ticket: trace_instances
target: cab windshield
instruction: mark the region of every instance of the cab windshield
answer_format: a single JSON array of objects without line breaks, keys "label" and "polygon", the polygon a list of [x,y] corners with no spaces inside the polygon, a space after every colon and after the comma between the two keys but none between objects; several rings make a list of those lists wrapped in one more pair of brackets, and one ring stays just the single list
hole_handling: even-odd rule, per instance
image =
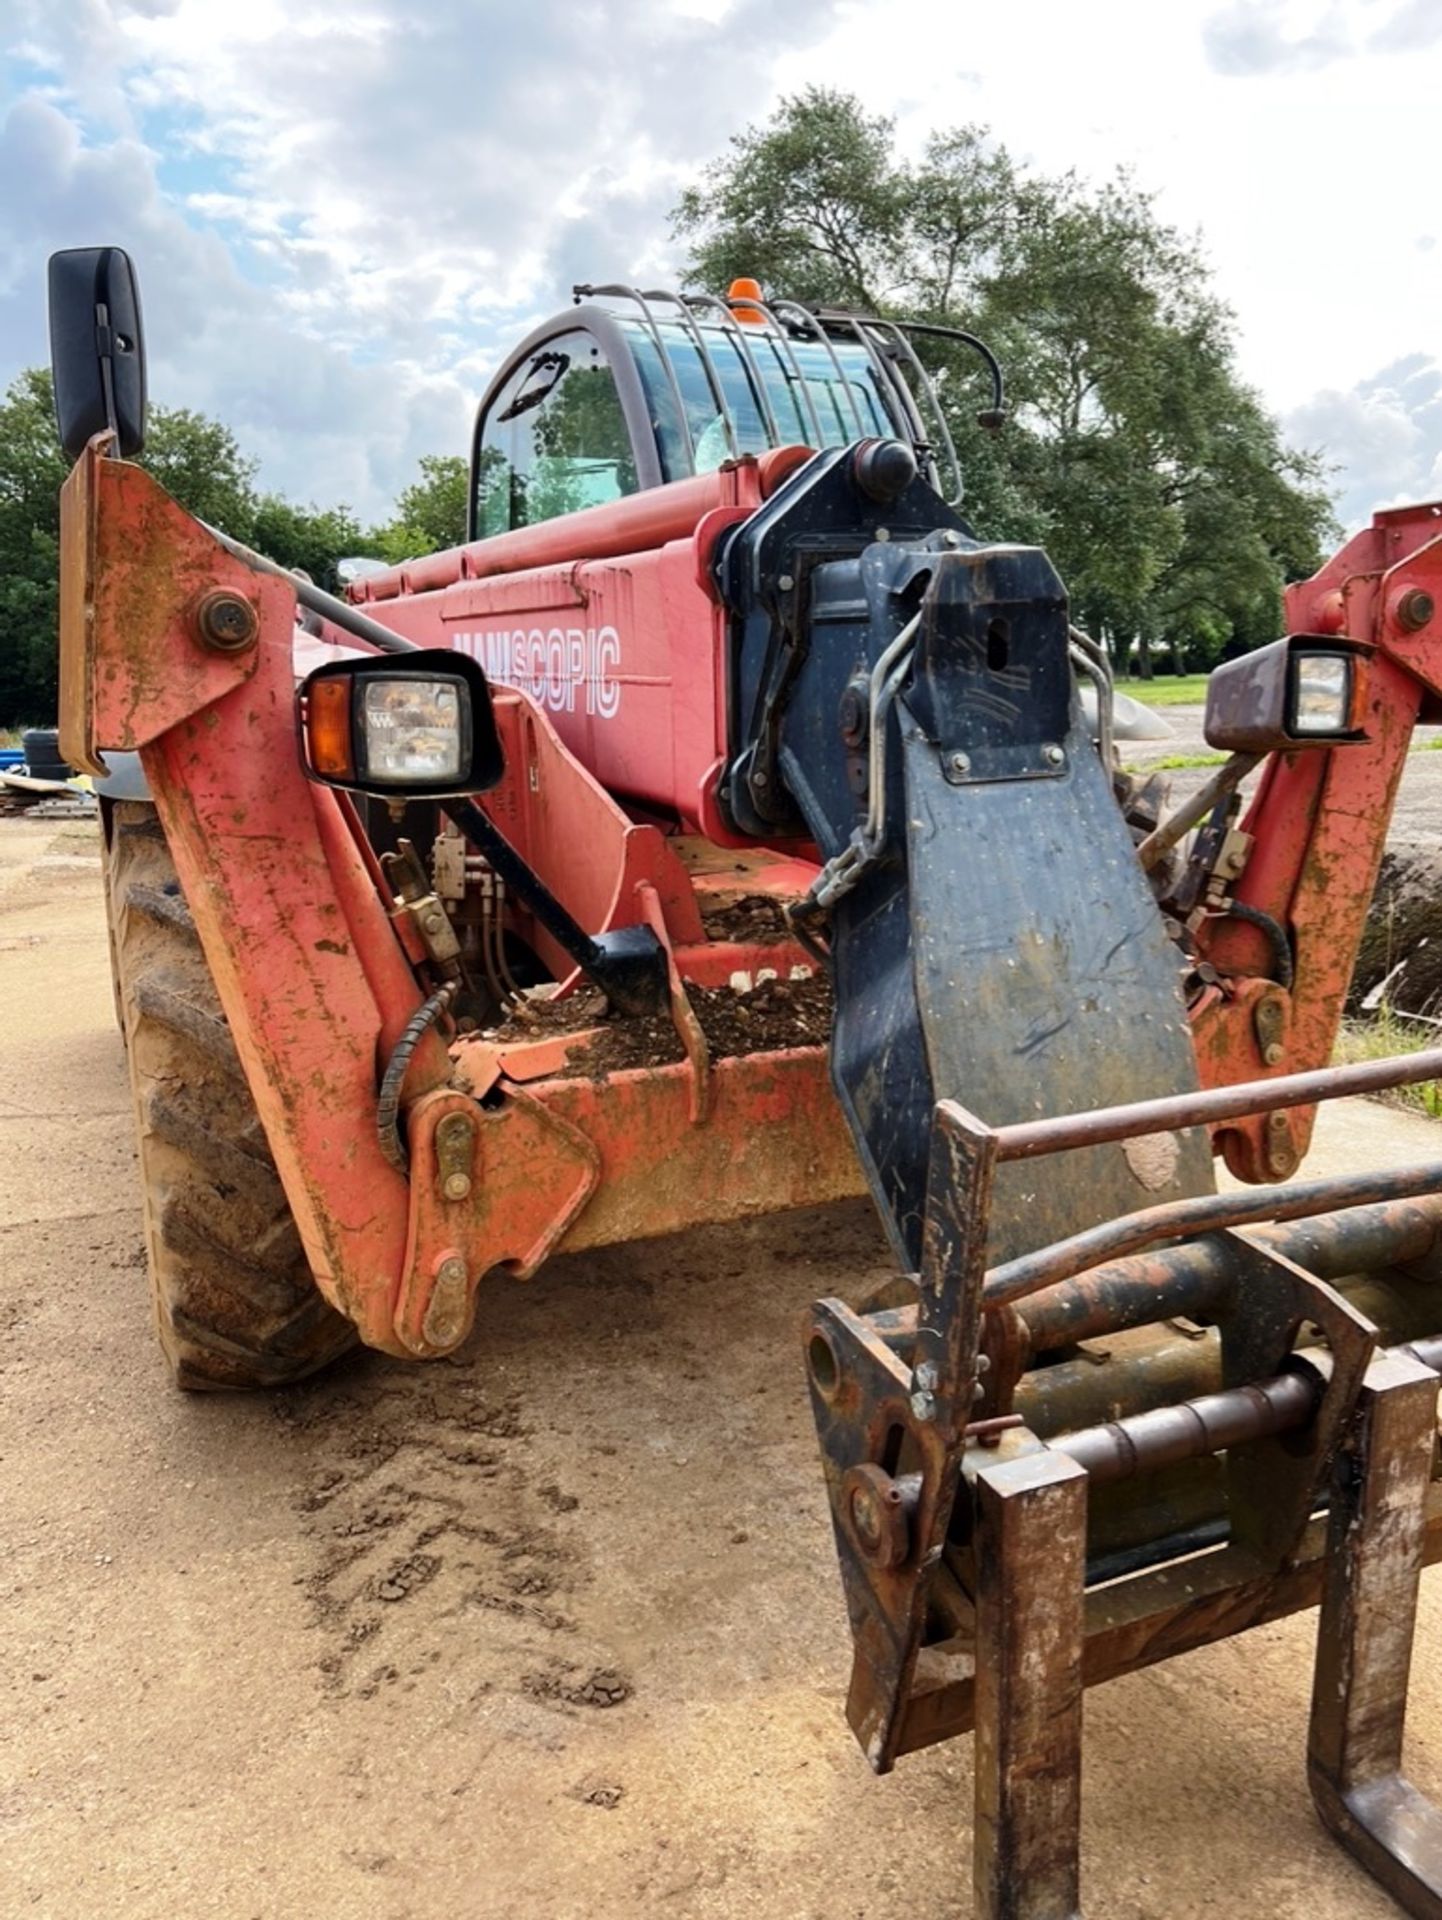
[{"label": "cab windshield", "polygon": [[[700,324],[710,370],[692,331],[681,323],[661,320],[656,325],[675,376],[674,388],[649,327],[630,318],[619,321],[636,362],[649,407],[666,480],[714,471],[727,459],[785,445],[806,445],[819,450],[873,435],[910,434],[894,420],[869,353],[858,343],[780,337],[770,328],[737,329]],[[690,453],[677,404],[678,388],[690,441]]]}]

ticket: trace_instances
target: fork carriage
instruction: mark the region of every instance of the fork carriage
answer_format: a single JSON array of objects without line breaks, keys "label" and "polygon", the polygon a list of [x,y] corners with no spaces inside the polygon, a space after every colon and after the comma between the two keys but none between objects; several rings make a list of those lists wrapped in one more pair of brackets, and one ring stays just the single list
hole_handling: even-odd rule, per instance
[{"label": "fork carriage", "polygon": [[1441,1051],[992,1130],[947,1101],[935,1109],[922,1267],[912,1303],[859,1314],[837,1300],[818,1302],[806,1330],[807,1365],[854,1642],[847,1715],[872,1767],[974,1730],[974,1884],[976,1920],[1063,1920],[1080,1913],[1079,1836],[1083,1689],[1314,1605],[1321,1611],[1306,1765],[1322,1821],[1411,1915],[1442,1916],[1442,1815],[1402,1774],[1402,1744],[1420,1572],[1442,1555],[1437,1409],[1442,1350],[1442,1163],[1173,1201],[986,1269],[987,1230],[995,1168],[1106,1140],[1144,1140],[1199,1121],[1404,1084],[1442,1071]]}]

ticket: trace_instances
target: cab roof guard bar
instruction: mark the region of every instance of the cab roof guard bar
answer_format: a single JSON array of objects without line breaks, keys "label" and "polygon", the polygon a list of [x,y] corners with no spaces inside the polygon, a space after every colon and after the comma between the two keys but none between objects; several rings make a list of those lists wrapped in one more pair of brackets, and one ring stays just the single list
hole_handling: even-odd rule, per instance
[{"label": "cab roof guard bar", "polygon": [[838,387],[844,392],[850,407],[859,438],[868,438],[868,425],[861,412],[854,385],[848,377],[836,352],[831,336],[827,330],[809,311],[793,301],[783,299],[773,303],[771,310],[784,325],[786,316],[797,316],[792,324],[799,325],[804,322],[826,353],[830,361]]},{"label": "cab roof guard bar", "polygon": [[704,293],[682,296],[681,303],[690,313],[714,312],[719,326],[733,339],[746,372],[747,380],[770,442],[774,445],[782,444],[782,433],[764,379],[754,357],[746,328],[742,327],[731,310],[719,296]]},{"label": "cab roof guard bar", "polygon": [[[938,492],[943,491],[943,477],[936,450],[944,450],[951,488],[945,495],[949,505],[960,507],[966,491],[958,455],[932,380],[904,334],[891,322],[872,316],[855,316],[841,310],[800,309],[820,321],[842,325],[862,345],[880,379],[896,394],[912,420],[914,442],[920,463]],[[898,366],[903,360],[912,370],[912,381],[906,380]]]},{"label": "cab roof guard bar", "polygon": [[649,303],[665,302],[675,306],[678,318],[697,349],[712,398],[721,418],[731,458],[739,458],[741,453],[739,438],[716,366],[695,315],[679,295],[666,289],[643,291],[639,297]]},{"label": "cab roof guard bar", "polygon": [[[822,422],[812,387],[795,355],[793,339],[813,339],[826,354],[860,437],[871,435],[851,378],[835,350],[837,337],[853,336],[865,352],[883,391],[897,401],[922,470],[940,492],[942,481],[935,448],[942,447],[951,476],[950,503],[959,504],[963,491],[960,463],[931,379],[899,325],[881,318],[813,310],[787,298],[769,303],[750,295],[744,305],[763,315],[767,338],[797,396],[798,417],[803,413],[818,451],[832,443]],[[571,288],[575,302],[598,297],[633,304],[661,361],[666,384],[679,413],[680,432],[693,469],[695,449],[676,364],[655,310],[662,302],[676,309],[676,324],[696,350],[733,457],[740,454],[740,439],[736,419],[706,339],[702,315],[734,345],[771,445],[782,444],[781,428],[751,338],[722,297],[708,293],[680,294],[662,289],[643,290],[621,283],[601,285],[580,282]],[[962,339],[987,355],[999,396],[1000,371],[987,348],[956,329],[923,327],[919,329]],[[891,332],[886,352],[879,345],[872,328]],[[909,365],[915,386],[888,359]]]},{"label": "cab roof guard bar", "polygon": [[[650,304],[659,299],[671,301],[687,315],[681,324],[692,338],[700,330],[686,296],[645,292],[620,283],[604,285],[579,284],[572,287],[575,301],[593,298],[628,300],[638,306],[662,362],[667,381],[680,414],[680,423],[691,465],[694,471],[694,447],[675,365]],[[790,346],[787,331],[774,312],[758,299],[746,303],[762,313],[772,329],[778,351],[786,363],[786,370],[805,403],[811,421],[816,450],[821,450],[826,440],[810,388]],[[739,443],[735,422],[723,390],[717,395],[728,439],[733,446]],[[769,431],[776,427],[775,414],[769,406],[764,409]],[[704,305],[720,307],[724,304],[715,296],[702,296]],[[746,357],[748,383],[755,365],[748,351]],[[743,331],[733,317],[731,322],[738,334]]]},{"label": "cab roof guard bar", "polygon": [[1007,411],[1003,370],[994,352],[982,338],[966,330],[933,323],[817,306],[817,317],[832,324],[847,324],[861,337],[875,328],[910,367],[942,437],[950,466],[956,476],[958,491],[954,504],[959,503],[961,483],[959,459],[933,382],[912,344],[912,336],[954,341],[972,350],[983,360],[992,381],[991,406],[978,414],[978,423],[991,432],[1003,425]]},{"label": "cab roof guard bar", "polygon": [[[572,290],[575,304],[592,297],[624,299],[633,302],[638,309],[660,359],[677,412],[678,426],[690,472],[695,472],[695,445],[675,364],[666,344],[648,296],[636,288],[619,283],[603,285],[576,284]],[[728,434],[734,435],[728,423]]]},{"label": "cab roof guard bar", "polygon": [[[786,377],[801,396],[795,401],[799,421],[803,400],[810,418],[815,450],[822,450],[826,437],[810,386],[792,349],[788,332],[775,312],[758,297],[747,301],[747,306],[761,312],[772,330],[779,357],[784,360]],[[725,330],[736,337],[741,344],[748,369],[748,382],[755,363],[745,331],[726,302],[717,296],[703,294],[694,296],[681,296],[682,304],[694,311],[710,308],[726,316]],[[766,393],[764,375],[759,379],[768,431],[775,430],[779,440],[780,429]]]}]

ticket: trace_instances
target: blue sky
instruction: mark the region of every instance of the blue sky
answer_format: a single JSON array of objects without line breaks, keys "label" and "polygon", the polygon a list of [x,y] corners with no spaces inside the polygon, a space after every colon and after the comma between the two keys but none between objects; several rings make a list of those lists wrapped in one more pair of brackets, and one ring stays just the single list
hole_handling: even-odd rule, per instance
[{"label": "blue sky", "polygon": [[814,80],[853,89],[915,148],[931,127],[978,120],[1034,166],[1101,176],[1128,164],[1174,223],[1203,233],[1221,291],[1237,311],[1242,367],[1299,442],[1327,452],[1349,522],[1398,497],[1442,496],[1442,229],[1430,104],[1442,95],[1442,0],[1013,0],[1004,8],[961,0],[465,0],[247,0],[0,0],[0,384],[44,357],[43,258],[55,246],[111,241],[129,246],[142,274],[155,397],[217,413],[260,461],[262,479],[296,497],[382,514],[424,451],[463,450],[474,401],[505,343],[565,299],[575,278],[663,281],[679,265],[665,216],[685,181],[783,94]]}]

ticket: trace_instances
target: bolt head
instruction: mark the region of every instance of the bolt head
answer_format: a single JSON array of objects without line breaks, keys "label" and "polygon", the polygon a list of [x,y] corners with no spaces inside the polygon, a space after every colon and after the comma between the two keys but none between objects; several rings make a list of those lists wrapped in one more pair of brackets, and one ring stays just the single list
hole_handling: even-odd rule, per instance
[{"label": "bolt head", "polygon": [[471,1191],[472,1185],[470,1176],[462,1172],[456,1171],[447,1176],[444,1182],[444,1193],[446,1200],[459,1201],[468,1197]]},{"label": "bolt head", "polygon": [[952,775],[959,778],[964,777],[970,773],[972,764],[969,756],[963,752],[957,752],[949,755],[948,766]]},{"label": "bolt head", "polygon": [[457,1344],[465,1332],[467,1317],[467,1271],[464,1259],[454,1255],[442,1261],[436,1272],[434,1285],[422,1327],[424,1340],[432,1349],[447,1349]]},{"label": "bolt head", "polygon": [[864,691],[861,687],[851,683],[843,692],[840,705],[840,730],[843,741],[850,746],[859,746],[865,738],[869,716]]},{"label": "bolt head", "polygon": [[1397,623],[1408,633],[1418,632],[1431,621],[1435,612],[1435,601],[1432,594],[1421,588],[1410,588],[1401,595],[1397,605]]},{"label": "bolt head", "polygon": [[936,1399],[930,1392],[916,1391],[910,1395],[910,1406],[915,1417],[921,1421],[929,1421],[934,1418],[936,1411]]},{"label": "bolt head", "polygon": [[223,653],[239,653],[255,643],[259,630],[258,616],[252,603],[238,592],[217,588],[203,596],[196,610],[195,618],[198,637],[205,646]]},{"label": "bolt head", "polygon": [[915,1388],[928,1393],[934,1392],[939,1383],[939,1372],[935,1362],[925,1359],[915,1367],[913,1374],[913,1384]]},{"label": "bolt head", "polygon": [[874,1564],[886,1569],[900,1565],[910,1550],[910,1527],[902,1492],[890,1475],[878,1466],[869,1463],[848,1470],[843,1483],[844,1511],[853,1537],[864,1556]]},{"label": "bolt head", "polygon": [[1042,757],[1046,764],[1053,767],[1059,767],[1065,763],[1065,753],[1062,747],[1053,743],[1049,743],[1042,748]]},{"label": "bolt head", "polygon": [[788,592],[794,589],[796,583],[794,576],[789,573],[779,575],[777,583],[779,589],[784,592]]},{"label": "bolt head", "polygon": [[1265,1063],[1269,1066],[1276,1066],[1282,1063],[1285,1056],[1285,1050],[1280,1042],[1272,1042],[1265,1047],[1264,1054]]}]

